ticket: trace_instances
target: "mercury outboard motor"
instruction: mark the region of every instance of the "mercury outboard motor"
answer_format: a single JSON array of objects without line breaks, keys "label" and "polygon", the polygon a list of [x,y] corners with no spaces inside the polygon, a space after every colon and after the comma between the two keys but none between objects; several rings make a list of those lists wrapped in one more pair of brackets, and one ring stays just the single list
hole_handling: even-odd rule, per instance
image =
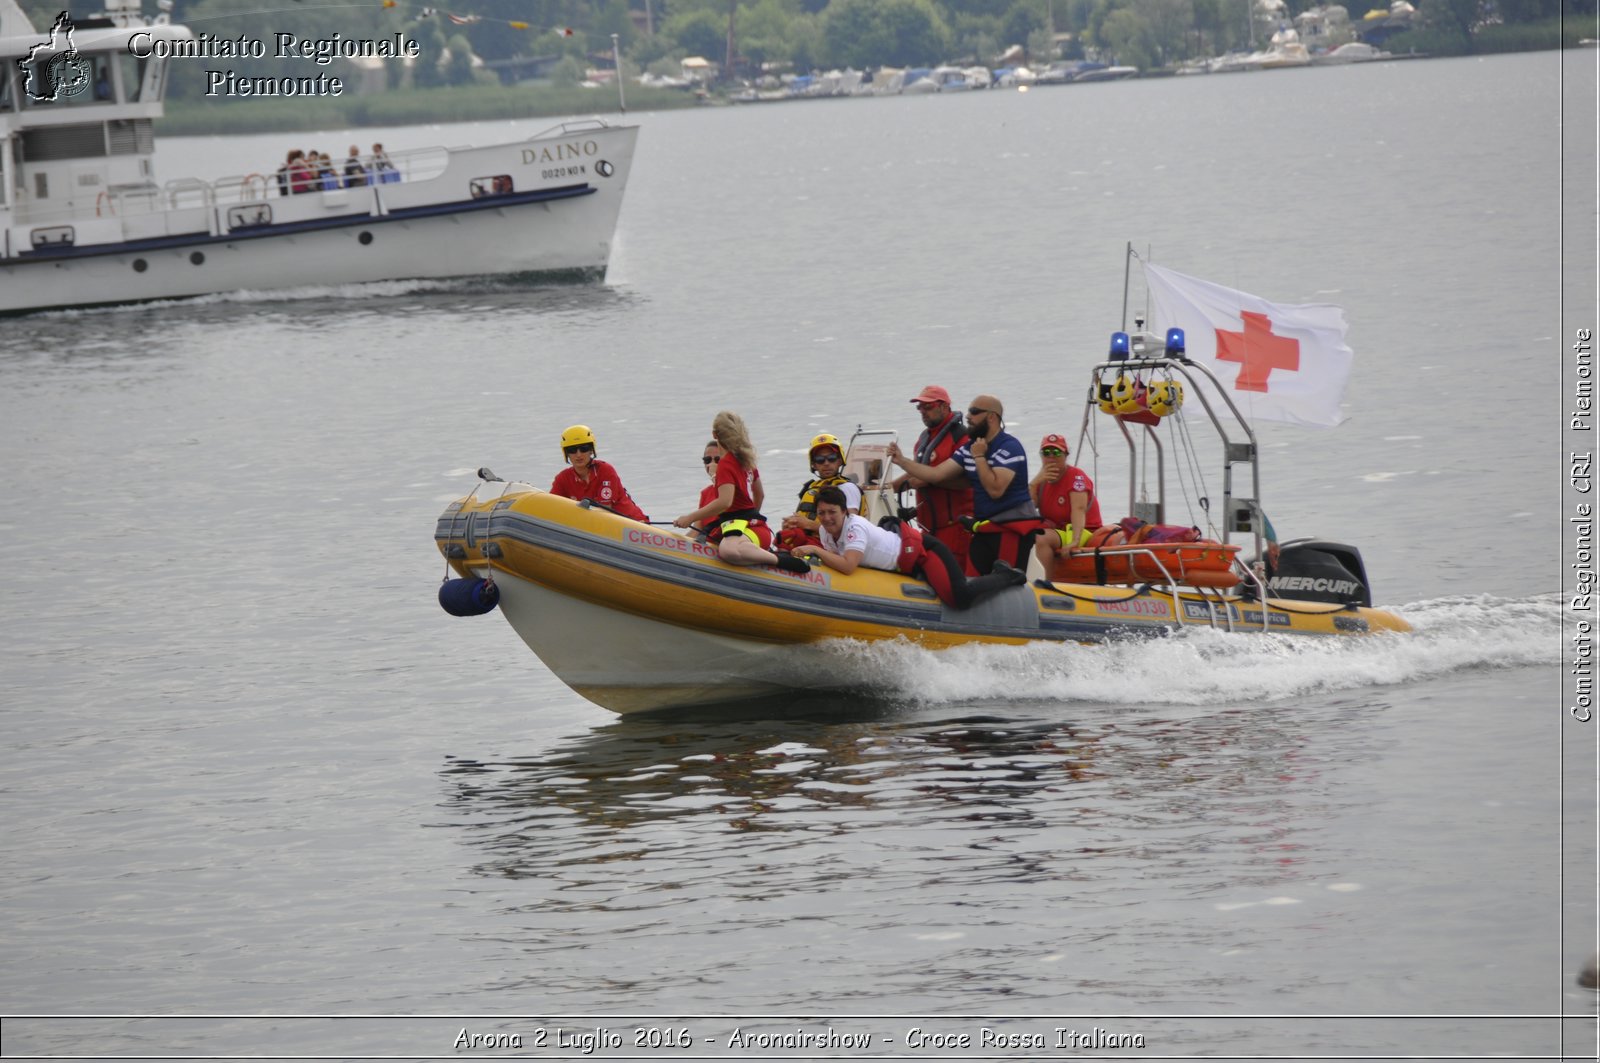
[{"label": "mercury outboard motor", "polygon": [[1277,598],[1371,607],[1372,601],[1370,587],[1359,550],[1353,546],[1321,540],[1291,540],[1281,545],[1276,563],[1267,581],[1268,594]]}]

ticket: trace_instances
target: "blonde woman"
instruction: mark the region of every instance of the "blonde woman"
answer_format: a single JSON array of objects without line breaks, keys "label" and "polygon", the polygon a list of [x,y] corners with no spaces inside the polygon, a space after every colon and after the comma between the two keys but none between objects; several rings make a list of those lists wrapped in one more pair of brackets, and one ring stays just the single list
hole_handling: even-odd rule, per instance
[{"label": "blonde woman", "polygon": [[711,436],[724,453],[717,464],[714,482],[717,495],[704,505],[677,518],[673,525],[686,529],[704,521],[709,528],[708,540],[717,544],[719,557],[728,563],[750,565],[775,565],[788,571],[806,572],[809,566],[787,553],[776,553],[771,549],[772,533],[759,509],[765,499],[755,450],[742,417],[730,411],[720,411],[712,421]]}]

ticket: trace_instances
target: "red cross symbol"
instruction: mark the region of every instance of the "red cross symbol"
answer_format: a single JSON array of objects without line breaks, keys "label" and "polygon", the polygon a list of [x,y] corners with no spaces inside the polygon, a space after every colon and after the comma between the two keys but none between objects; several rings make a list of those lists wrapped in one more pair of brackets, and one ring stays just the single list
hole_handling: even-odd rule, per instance
[{"label": "red cross symbol", "polygon": [[1299,365],[1299,341],[1272,333],[1272,322],[1266,314],[1242,311],[1243,329],[1240,333],[1216,329],[1217,359],[1242,363],[1235,385],[1237,391],[1269,392],[1268,379],[1273,368],[1297,372]]}]

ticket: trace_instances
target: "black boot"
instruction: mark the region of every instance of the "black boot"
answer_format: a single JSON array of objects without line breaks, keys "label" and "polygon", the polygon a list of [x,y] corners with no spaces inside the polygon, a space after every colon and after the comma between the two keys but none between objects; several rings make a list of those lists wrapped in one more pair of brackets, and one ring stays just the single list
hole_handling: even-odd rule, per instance
[{"label": "black boot", "polygon": [[790,552],[782,550],[774,551],[776,558],[776,566],[783,571],[799,574],[809,573],[810,568],[804,559],[795,556]]},{"label": "black boot", "polygon": [[1024,584],[1028,581],[1025,572],[1017,569],[1003,560],[996,559],[990,571],[994,574],[1004,575],[1006,586],[1019,586]]}]

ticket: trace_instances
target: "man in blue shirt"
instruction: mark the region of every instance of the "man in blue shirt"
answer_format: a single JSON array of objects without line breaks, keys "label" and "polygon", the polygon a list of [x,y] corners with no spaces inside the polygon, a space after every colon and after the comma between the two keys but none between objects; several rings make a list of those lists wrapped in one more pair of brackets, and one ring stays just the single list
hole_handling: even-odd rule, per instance
[{"label": "man in blue shirt", "polygon": [[973,400],[967,414],[969,439],[941,464],[930,467],[905,457],[894,442],[887,448],[890,460],[911,475],[937,486],[965,478],[973,489],[974,534],[969,552],[969,569],[976,574],[988,574],[997,565],[1025,570],[1033,538],[1043,526],[1028,490],[1029,477],[1027,449],[1004,429],[1002,403],[994,396],[980,395]]}]

